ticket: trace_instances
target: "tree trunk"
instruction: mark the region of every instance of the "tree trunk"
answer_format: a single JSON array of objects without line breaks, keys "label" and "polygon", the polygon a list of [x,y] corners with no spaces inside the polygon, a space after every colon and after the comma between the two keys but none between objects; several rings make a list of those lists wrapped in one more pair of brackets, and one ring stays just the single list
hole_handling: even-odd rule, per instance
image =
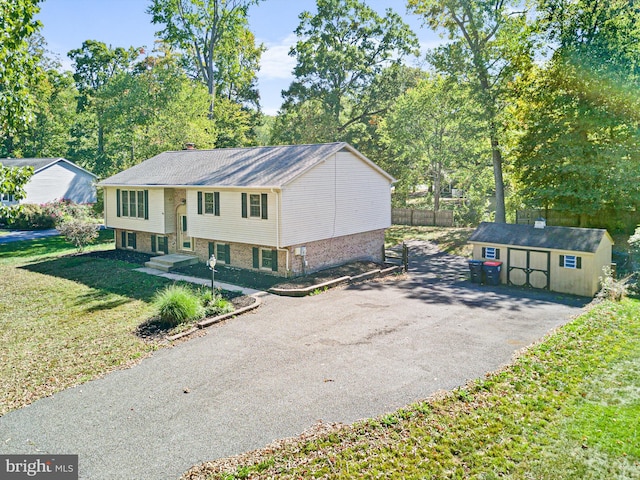
[{"label": "tree trunk", "polygon": [[442,170],[439,164],[436,167],[436,171],[434,177],[433,189],[434,201],[434,212],[438,212],[440,208],[440,198],[441,184]]},{"label": "tree trunk", "polygon": [[496,203],[495,220],[496,223],[506,223],[506,215],[505,202],[504,187],[502,167],[502,157],[497,138],[497,135],[495,125],[492,120],[490,130],[490,137],[492,153],[492,159],[494,175]]}]

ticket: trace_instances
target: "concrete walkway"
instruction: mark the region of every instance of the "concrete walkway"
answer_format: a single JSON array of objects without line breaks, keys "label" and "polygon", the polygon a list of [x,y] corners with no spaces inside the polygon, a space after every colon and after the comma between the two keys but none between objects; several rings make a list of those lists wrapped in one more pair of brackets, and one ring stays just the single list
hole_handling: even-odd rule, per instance
[{"label": "concrete walkway", "polygon": [[410,272],[402,281],[373,281],[300,298],[264,295],[260,309],[206,329],[206,335],[159,350],[136,366],[48,397],[0,417],[0,454],[79,454],[80,479],[124,479],[151,480],[176,479],[194,464],[259,448],[277,439],[297,435],[318,421],[351,423],[359,419],[377,416],[427,397],[440,389],[451,389],[508,363],[514,353],[577,315],[588,300],[556,294],[475,285],[466,281],[467,260],[442,254],[429,244],[413,244]]},{"label": "concrete walkway", "polygon": [[[182,281],[199,285],[207,286],[211,287],[211,280],[202,278],[167,272],[147,267],[143,267],[134,270],[136,271],[169,279],[176,281]],[[266,292],[222,282],[215,281],[214,277],[214,286],[224,290],[235,292],[239,291],[246,295],[255,295],[266,294]]]}]

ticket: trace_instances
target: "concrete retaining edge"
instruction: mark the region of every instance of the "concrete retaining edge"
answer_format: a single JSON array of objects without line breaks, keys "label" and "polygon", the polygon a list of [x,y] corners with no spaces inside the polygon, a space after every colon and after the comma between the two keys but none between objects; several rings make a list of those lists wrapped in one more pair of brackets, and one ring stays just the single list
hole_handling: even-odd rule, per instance
[{"label": "concrete retaining edge", "polygon": [[260,298],[253,296],[251,297],[255,300],[252,304],[229,313],[205,319],[198,322],[196,326],[184,332],[181,332],[175,335],[165,337],[169,341],[173,341],[185,337],[205,328],[228,319],[242,314],[260,307],[261,302]]},{"label": "concrete retaining edge", "polygon": [[268,292],[274,294],[283,296],[300,297],[308,295],[318,290],[337,286],[341,284],[348,284],[371,279],[386,275],[393,272],[403,270],[403,266],[394,266],[383,269],[377,269],[354,276],[345,276],[337,279],[303,288],[297,289],[269,288]]}]

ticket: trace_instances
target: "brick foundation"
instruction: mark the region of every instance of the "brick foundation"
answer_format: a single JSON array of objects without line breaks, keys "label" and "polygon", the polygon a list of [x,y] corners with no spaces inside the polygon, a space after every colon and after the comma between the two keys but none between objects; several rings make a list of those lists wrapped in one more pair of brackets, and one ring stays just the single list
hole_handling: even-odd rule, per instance
[{"label": "brick foundation", "polygon": [[[278,251],[278,272],[267,269],[258,270],[281,276],[297,276],[350,262],[359,260],[379,262],[383,262],[384,229],[339,237],[284,248]],[[237,243],[228,243],[230,247],[230,262],[224,264],[234,267],[253,270],[253,249],[256,245]],[[209,257],[209,243],[216,240],[209,239],[193,238],[194,248],[193,252],[180,252],[197,256],[202,263],[206,262]],[[151,254],[151,233],[136,231],[136,251]],[[169,253],[176,253],[176,234],[167,234],[169,245]],[[306,257],[294,255],[296,247],[306,247]],[[116,248],[123,248],[121,242],[121,230],[116,230]],[[271,251],[272,247],[257,246]],[[287,254],[289,258],[287,271]],[[303,266],[305,258],[307,263]]]}]

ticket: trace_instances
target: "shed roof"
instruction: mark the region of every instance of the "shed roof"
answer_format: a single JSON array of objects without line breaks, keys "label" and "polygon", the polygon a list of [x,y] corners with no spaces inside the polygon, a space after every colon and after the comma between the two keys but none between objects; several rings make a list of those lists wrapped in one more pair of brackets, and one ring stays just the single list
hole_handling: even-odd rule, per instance
[{"label": "shed roof", "polygon": [[395,180],[348,144],[343,142],[338,143],[303,145],[239,148],[230,148],[207,150],[193,150],[170,151],[162,153],[100,182],[100,186],[205,186],[228,187],[257,187],[280,188],[330,156],[341,151],[350,151],[391,181]]},{"label": "shed roof", "polygon": [[469,243],[487,243],[549,249],[594,253],[605,236],[613,243],[611,238],[605,229],[547,226],[543,228],[535,228],[531,225],[509,224],[482,222],[469,239]]},{"label": "shed roof", "polygon": [[60,162],[66,163],[97,178],[98,177],[94,174],[66,159],[61,157],[55,158],[4,158],[0,159],[0,164],[1,164],[7,167],[24,167],[31,166],[34,170],[34,174],[53,164]]}]

